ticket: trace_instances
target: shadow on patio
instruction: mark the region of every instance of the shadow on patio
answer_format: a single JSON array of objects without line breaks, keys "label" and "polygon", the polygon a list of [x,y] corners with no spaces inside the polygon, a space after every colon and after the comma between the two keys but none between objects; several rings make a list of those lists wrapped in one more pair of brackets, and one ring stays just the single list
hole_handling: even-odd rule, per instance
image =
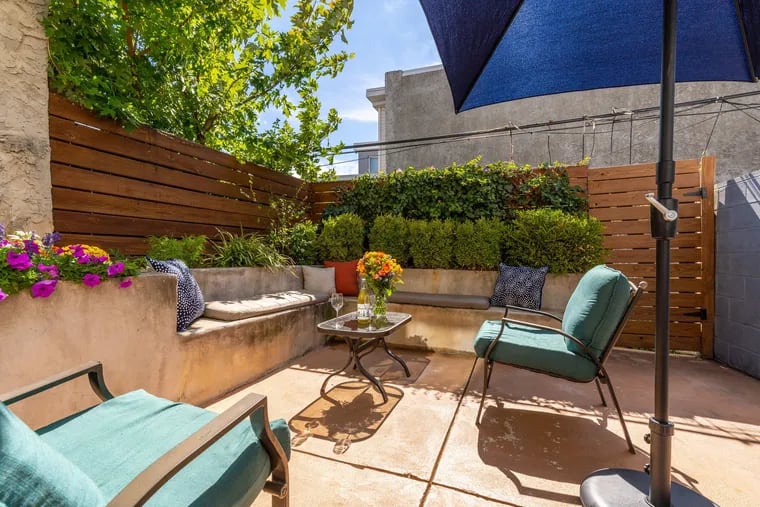
[{"label": "shadow on patio", "polygon": [[[593,384],[577,384],[497,364],[480,428],[474,425],[480,394],[481,364],[473,370],[471,357],[400,350],[413,372],[409,380],[381,351],[368,356],[364,363],[383,380],[391,400],[386,405],[369,383],[354,375],[333,377],[327,392],[329,399],[319,397],[319,388],[324,378],[345,362],[345,345],[335,344],[315,351],[208,408],[221,411],[249,391],[268,395],[271,417],[285,417],[294,432],[303,432],[308,422],[310,432],[295,445],[291,462],[293,506],[378,505],[481,505],[575,505],[580,481],[595,469],[612,466],[640,469],[648,460],[649,447],[643,440],[652,406],[653,378],[653,354],[617,349],[608,362],[638,455],[629,454],[614,408],[602,407]],[[673,477],[723,505],[753,505],[760,492],[753,470],[760,469],[760,382],[710,361],[681,356],[671,358],[671,414],[677,430],[673,442]],[[340,455],[334,452],[335,442],[348,434],[353,438],[350,447]],[[471,373],[475,379],[463,397]],[[262,497],[254,505],[266,505],[269,499]]]}]

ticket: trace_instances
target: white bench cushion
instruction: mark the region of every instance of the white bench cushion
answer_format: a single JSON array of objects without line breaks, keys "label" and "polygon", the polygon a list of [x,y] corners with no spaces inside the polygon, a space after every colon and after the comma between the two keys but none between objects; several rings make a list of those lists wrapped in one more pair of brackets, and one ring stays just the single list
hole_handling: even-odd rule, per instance
[{"label": "white bench cushion", "polygon": [[228,321],[234,321],[314,304],[326,302],[330,295],[324,292],[290,291],[252,296],[251,299],[227,301],[211,301],[206,303],[204,317]]}]

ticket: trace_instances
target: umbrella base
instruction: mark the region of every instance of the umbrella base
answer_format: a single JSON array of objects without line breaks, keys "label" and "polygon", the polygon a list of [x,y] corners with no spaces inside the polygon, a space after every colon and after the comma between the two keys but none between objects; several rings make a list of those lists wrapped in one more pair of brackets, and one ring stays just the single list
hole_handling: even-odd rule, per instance
[{"label": "umbrella base", "polygon": [[[650,483],[649,475],[640,471],[625,469],[603,469],[592,473],[582,483],[580,489],[580,497],[583,507],[625,507],[652,506],[648,499]],[[671,483],[671,505],[677,507],[717,507],[714,503],[696,492],[677,483]]]}]

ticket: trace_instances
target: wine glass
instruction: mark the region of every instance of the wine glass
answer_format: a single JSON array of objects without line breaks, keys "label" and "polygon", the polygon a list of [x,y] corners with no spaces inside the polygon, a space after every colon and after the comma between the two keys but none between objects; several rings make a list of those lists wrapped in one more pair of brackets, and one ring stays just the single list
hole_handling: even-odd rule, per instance
[{"label": "wine glass", "polygon": [[[330,298],[331,306],[335,309],[336,313],[336,320],[339,316],[339,310],[343,307],[344,303],[343,294],[341,293],[333,293]],[[336,329],[342,326],[341,322],[336,322],[335,327]]]}]

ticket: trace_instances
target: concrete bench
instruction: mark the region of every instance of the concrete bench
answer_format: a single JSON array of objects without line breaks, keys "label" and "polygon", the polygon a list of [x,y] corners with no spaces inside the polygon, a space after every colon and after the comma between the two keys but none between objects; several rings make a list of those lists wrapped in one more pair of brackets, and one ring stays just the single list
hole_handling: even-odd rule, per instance
[{"label": "concrete bench", "polygon": [[[473,353],[472,340],[484,320],[499,319],[504,316],[505,308],[490,306],[489,301],[498,275],[498,271],[481,271],[405,269],[403,276],[404,282],[389,300],[388,310],[412,314],[412,321],[397,332],[387,338],[389,343],[399,346],[447,352]],[[562,275],[548,274],[543,290],[541,310],[562,318],[565,307],[582,274]],[[552,326],[558,324],[555,320],[532,313],[510,310],[510,317]]]},{"label": "concrete bench", "polygon": [[207,302],[205,316],[195,321],[189,329],[179,334],[183,351],[183,378],[187,379],[183,397],[194,400],[211,400],[226,392],[278,368],[294,358],[322,345],[325,339],[316,332],[316,325],[327,318],[329,294],[304,291],[301,266],[272,270],[263,268],[218,268],[194,269],[193,273]]}]

